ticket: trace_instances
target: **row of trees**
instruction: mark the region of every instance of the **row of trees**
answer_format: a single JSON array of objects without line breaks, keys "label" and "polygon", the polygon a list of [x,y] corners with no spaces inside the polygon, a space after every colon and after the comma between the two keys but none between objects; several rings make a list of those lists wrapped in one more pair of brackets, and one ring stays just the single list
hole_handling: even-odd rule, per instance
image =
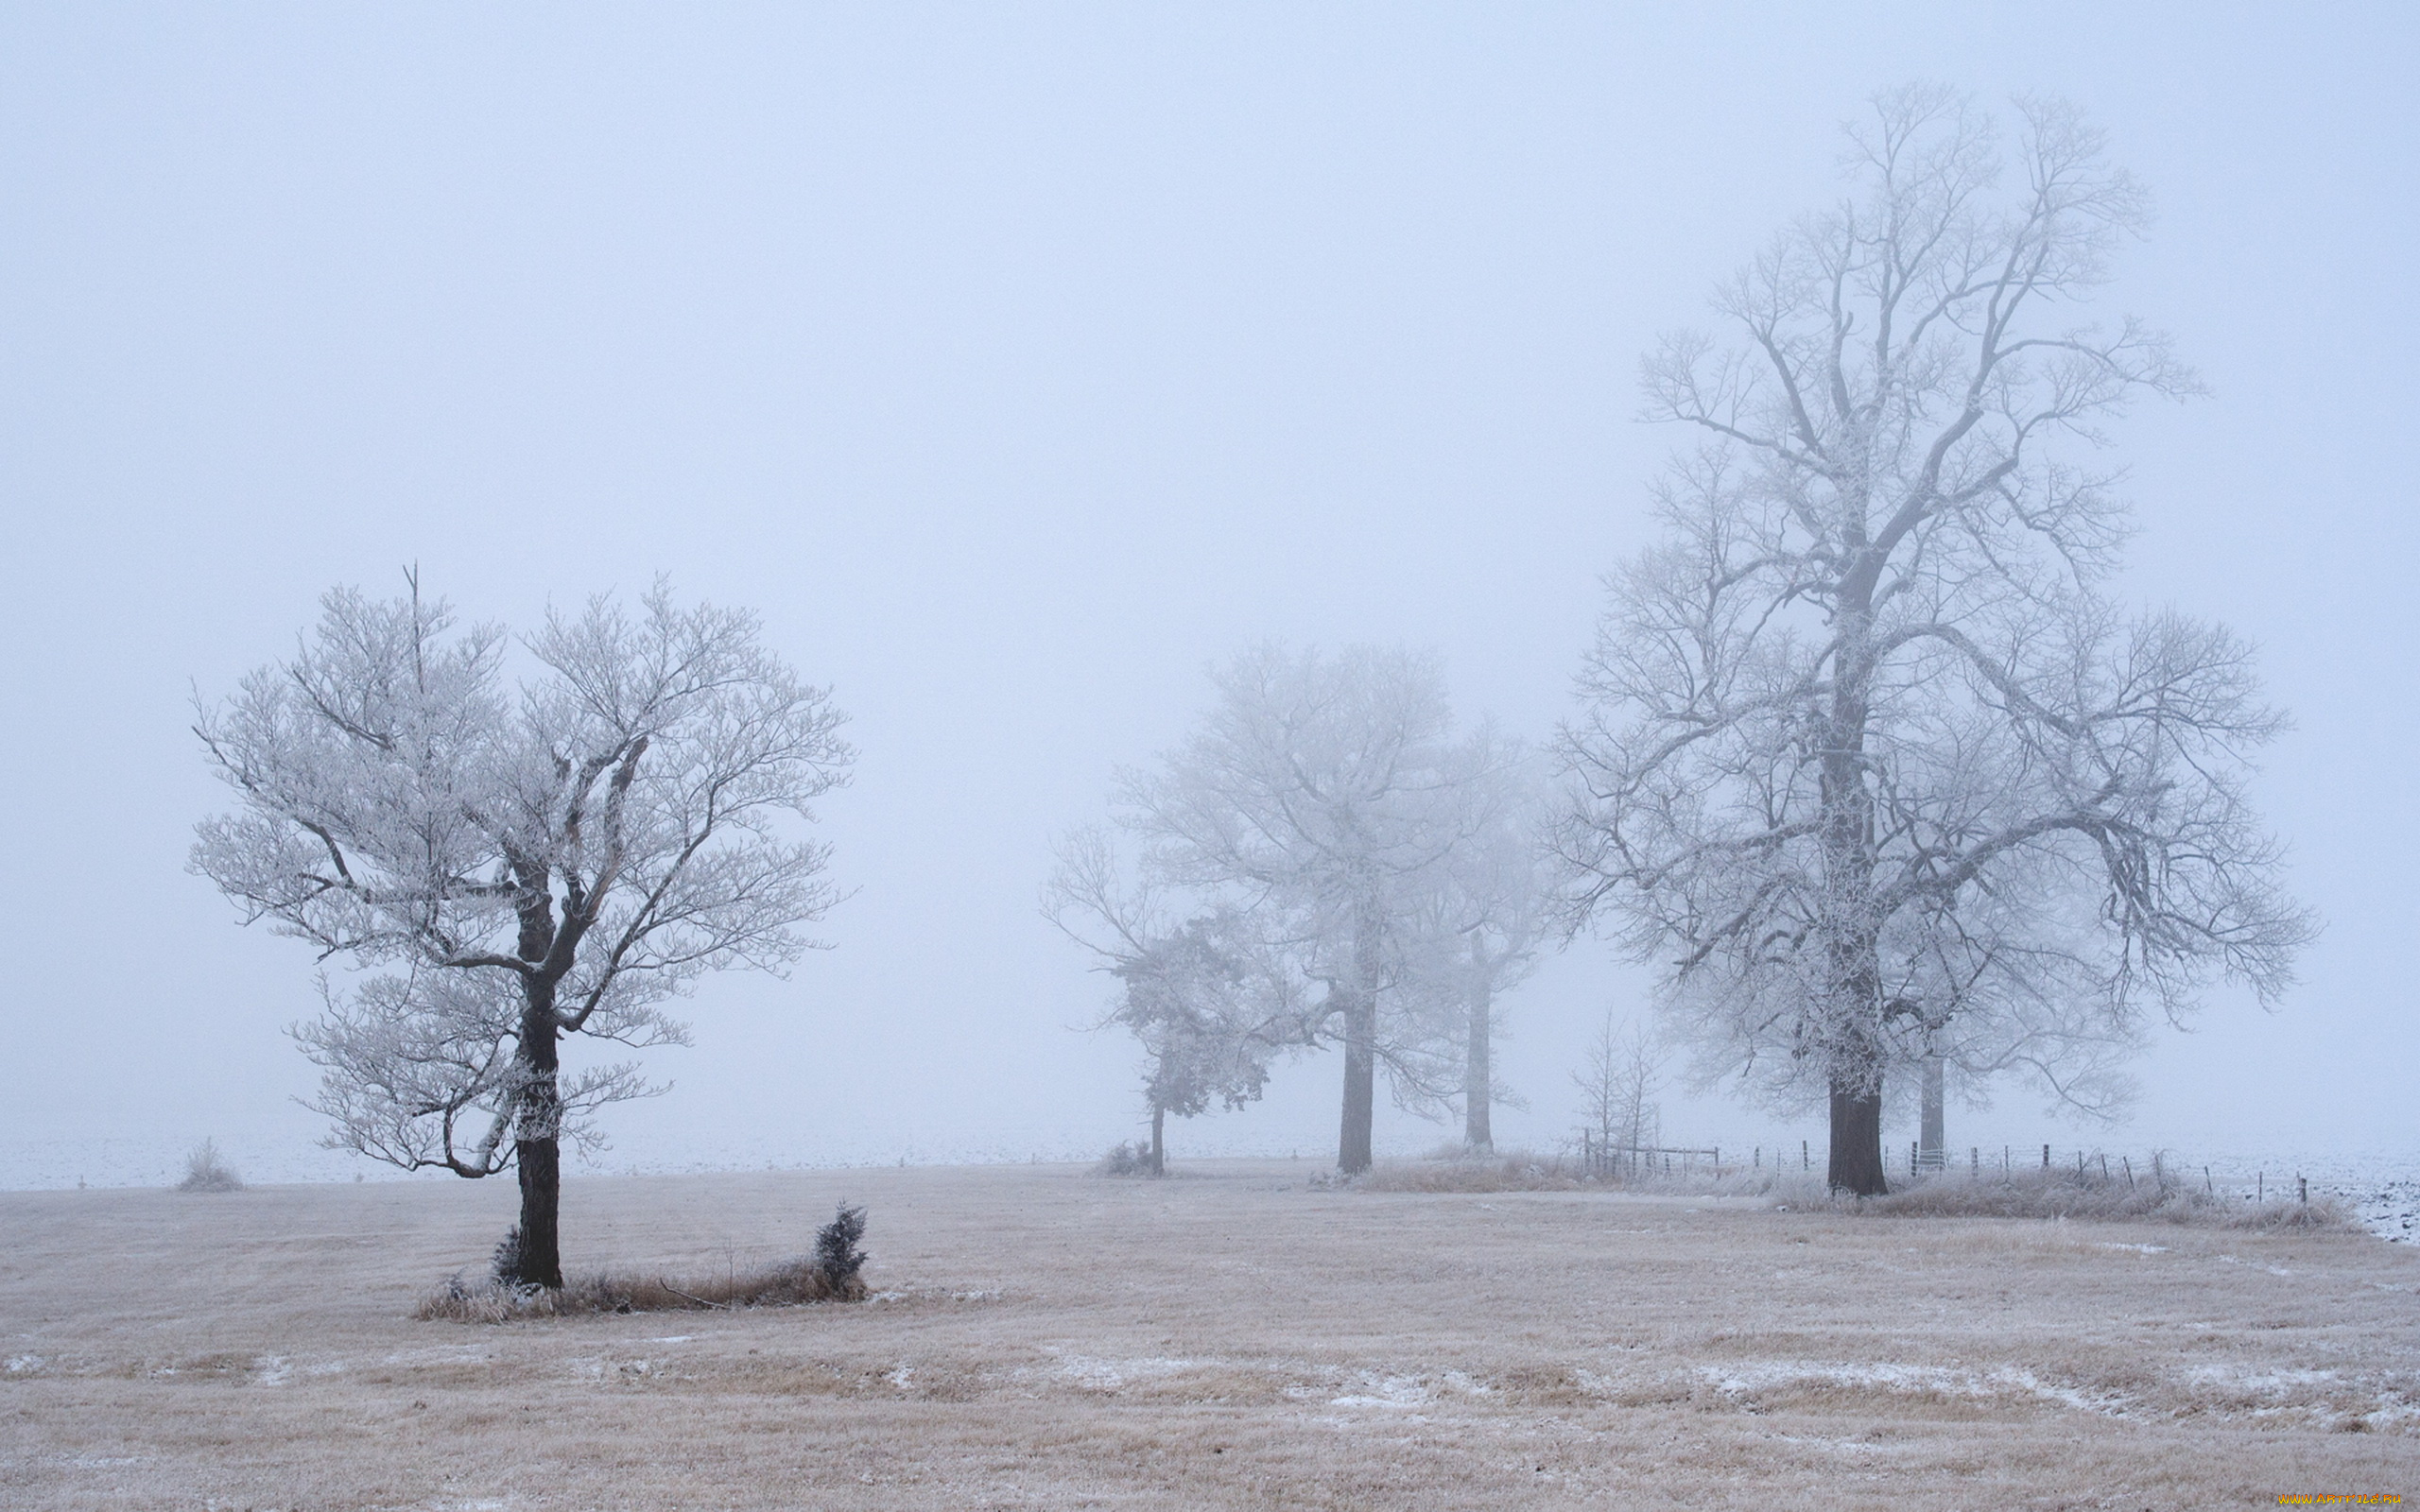
[{"label": "row of trees", "polygon": [[[1277,1058],[1322,1045],[1343,1050],[1340,1166],[1367,1167],[1378,1072],[1410,1107],[1461,1107],[1469,1143],[1489,1146],[1495,1014],[1545,945],[1594,931],[1662,971],[1661,1005],[1707,1079],[1729,1077],[1773,1104],[1828,1108],[1834,1184],[1879,1193],[1885,1087],[2025,1076],[2079,1108],[2110,1107],[2150,1011],[2181,1022],[2214,976],[2275,1000],[2314,924],[2278,887],[2279,852],[2245,801],[2252,753],[2280,729],[2235,637],[2173,612],[2129,616],[2106,593],[2127,527],[2098,429],[2136,398],[2195,389],[2156,332],[2082,313],[2146,200],[2070,110],[2028,103],[2013,154],[1960,95],[1922,87],[1886,94],[1853,138],[1848,194],[1797,224],[1717,293],[1726,335],[1676,335],[1645,365],[1648,416],[1697,433],[1656,490],[1665,539],[1609,579],[1611,603],[1580,675],[1578,711],[1543,755],[1485,729],[1457,733],[1436,659],[1396,650],[1249,651],[1216,675],[1218,699],[1189,742],[1119,781],[1112,828],[1067,838],[1046,908],[1119,983],[1111,1017],[1143,1040],[1157,1163],[1165,1118],[1257,1098]],[[631,1063],[562,1071],[567,1037],[643,1047],[683,1038],[666,1005],[715,968],[783,968],[833,901],[825,848],[801,829],[853,761],[831,700],[765,648],[751,616],[649,594],[636,615],[602,599],[518,643],[488,625],[461,630],[414,585],[405,600],[330,593],[317,633],[198,718],[197,732],[236,807],[201,826],[192,863],[245,911],[354,969],[299,1039],[320,1066],[336,1142],[383,1160],[477,1177],[517,1169],[523,1198],[512,1280],[558,1287],[559,1148],[597,1107],[649,1091]],[[1592,1120],[1637,1131],[1644,1082],[1619,1097],[1605,1045]]]},{"label": "row of trees", "polygon": [[1381,1067],[1398,1102],[1428,1109],[1461,1099],[1469,1143],[1488,1147],[1494,1087],[1489,1050],[1498,995],[1530,971],[1542,937],[1546,899],[1531,764],[1522,748],[1484,729],[1458,737],[1436,658],[1360,646],[1331,658],[1263,645],[1217,674],[1219,700],[1196,735],[1152,768],[1121,775],[1115,828],[1132,843],[1130,860],[1101,829],[1068,835],[1045,895],[1046,912],[1121,984],[1108,1022],[1129,1027],[1147,1047],[1146,1098],[1152,1119],[1151,1167],[1163,1162],[1165,1118],[1256,1099],[1276,1057],[1320,1045],[1340,1046],[1344,1072],[1338,1165],[1350,1174],[1370,1166],[1376,1081]]},{"label": "row of trees", "polygon": [[[1831,1181],[1860,1194],[1884,1191],[1880,1131],[1886,1084],[1917,1076],[1932,1119],[1950,1074],[1972,1092],[2016,1073],[2075,1108],[2104,1111],[2121,1099],[2148,1010],[2181,1022],[2213,977],[2276,1000],[2315,925],[2278,887],[2279,851],[2245,801],[2252,755],[2283,723],[2259,698],[2248,647],[2222,628],[2169,612],[2130,616],[2105,592],[2128,527],[2099,429],[2141,396],[2187,396],[2197,387],[2154,330],[2084,317],[2118,244],[2144,224],[2147,197],[2067,107],[2026,101],[2014,154],[2001,152],[1995,122],[1947,89],[1892,92],[1850,136],[1849,194],[1796,224],[1716,292],[1726,335],[1676,334],[1643,367],[1648,417],[1697,432],[1655,490],[1664,540],[1609,578],[1611,604],[1579,678],[1579,711],[1551,747],[1561,784],[1540,833],[1549,866],[1523,855],[1511,747],[1486,736],[1452,743],[1432,663],[1360,650],[1331,662],[1258,651],[1219,676],[1220,703],[1193,743],[1123,785],[1121,824],[1146,846],[1134,889],[1119,892],[1105,846],[1080,840],[1052,898],[1113,927],[1082,936],[1128,984],[1115,1017],[1143,1032],[1160,1058],[1196,1054],[1163,1025],[1199,1019],[1221,1063],[1262,1065],[1272,1049],[1335,1040],[1345,1047],[1343,1168],[1367,1164],[1371,1065],[1384,1062],[1408,1102],[1433,1101],[1457,983],[1477,1000],[1530,959],[1543,916],[1564,938],[1592,929],[1662,970],[1662,1007],[1708,1080],[1731,1077],[1769,1102],[1828,1110]],[[1271,977],[1232,1022],[1149,963],[1186,931],[1250,944],[1219,959]],[[1485,1143],[1486,1035],[1463,1037],[1474,1143]],[[1215,1089],[1235,1102],[1258,1091],[1257,1072]]]}]

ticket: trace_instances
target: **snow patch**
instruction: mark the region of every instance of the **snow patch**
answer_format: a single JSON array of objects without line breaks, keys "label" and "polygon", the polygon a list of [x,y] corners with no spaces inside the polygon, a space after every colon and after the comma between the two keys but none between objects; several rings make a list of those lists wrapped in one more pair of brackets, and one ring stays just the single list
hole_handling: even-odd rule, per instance
[{"label": "snow patch", "polygon": [[1168,1357],[1148,1357],[1121,1360],[1101,1359],[1071,1351],[1061,1346],[1045,1346],[1043,1352],[1052,1358],[1054,1374],[1082,1389],[1112,1393],[1130,1382],[1163,1378],[1196,1367],[1201,1363],[1190,1359]]},{"label": "snow patch", "polygon": [[[1980,1373],[1966,1369],[1890,1363],[1861,1364],[1795,1361],[1749,1362],[1724,1369],[1704,1366],[1699,1373],[1720,1392],[1735,1398],[1768,1389],[1815,1385],[1842,1386],[1910,1394],[1925,1392],[1979,1399],[2018,1393],[2077,1410],[2115,1415],[2125,1405],[2125,1399],[2113,1395],[2095,1397],[2074,1386],[2044,1381],[2022,1367],[2002,1367]],[[1591,1390],[1599,1389],[1584,1373],[1582,1384]]]},{"label": "snow patch", "polygon": [[1429,1386],[1416,1377],[1384,1375],[1364,1371],[1357,1374],[1346,1392],[1330,1400],[1330,1406],[1363,1407],[1402,1410],[1427,1405],[1434,1401],[1435,1394]]}]

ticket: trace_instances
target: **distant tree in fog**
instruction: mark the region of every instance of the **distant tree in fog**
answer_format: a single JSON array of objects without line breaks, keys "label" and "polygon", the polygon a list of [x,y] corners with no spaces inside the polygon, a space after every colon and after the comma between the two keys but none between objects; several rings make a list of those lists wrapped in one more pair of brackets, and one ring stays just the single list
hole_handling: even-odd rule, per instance
[{"label": "distant tree in fog", "polygon": [[2185,395],[2196,387],[2160,335],[2131,319],[2097,327],[2079,310],[2146,213],[2143,190],[2104,160],[2101,137],[2064,106],[2029,101],[2006,161],[1991,120],[1945,89],[1886,94],[1851,139],[1853,189],[1832,209],[1796,223],[1715,295],[1729,339],[1676,335],[1644,367],[1649,416],[1694,428],[1706,444],[1671,463],[1656,494],[1666,539],[1610,579],[1613,598],[1582,673],[1582,707],[1560,741],[1571,798],[1560,830],[1572,923],[1597,922],[1641,958],[1664,962],[1670,1018],[1714,1067],[1741,1072],[1777,1100],[1829,1102],[1832,1183],[1861,1194],[1884,1190],[1879,1117],[1885,1081],[1937,1056],[1969,1083],[2015,1070],[2081,1106],[2105,1105],[2148,1003],[2180,1020],[2213,974],[2277,998],[2312,923],[2278,888],[2278,853],[2244,799],[2249,757],[2282,723],[2260,703],[2248,648],[2224,630],[2170,612],[2128,618],[2100,591],[2128,529],[2111,469],[2089,460],[2102,423],[2140,395]]},{"label": "distant tree in fog", "polygon": [[1045,913],[1119,981],[1115,1003],[1096,1027],[1121,1027],[1132,1033],[1146,1051],[1145,1102],[1152,1123],[1147,1167],[1152,1176],[1165,1176],[1167,1116],[1192,1117],[1218,1104],[1236,1110],[1260,1098],[1276,1057],[1304,1044],[1311,1030],[1293,964],[1257,931],[1257,920],[1223,908],[1181,921],[1168,917],[1160,891],[1125,876],[1108,838],[1094,829],[1075,831],[1060,844],[1058,867],[1044,891]]},{"label": "distant tree in fog", "polygon": [[1582,1119],[1598,1148],[1615,1160],[1621,1151],[1638,1152],[1654,1145],[1660,1138],[1660,1106],[1655,1098],[1662,1088],[1666,1053],[1647,1024],[1634,1022],[1617,1032],[1613,1013],[1607,1012],[1597,1039],[1589,1046],[1582,1069],[1572,1074],[1572,1081],[1581,1093]]},{"label": "distant tree in fog", "polygon": [[1344,1056],[1339,1166],[1349,1174],[1369,1168],[1376,1071],[1383,1064],[1397,1099],[1414,1107],[1440,1108],[1460,1089],[1453,1022],[1438,1011],[1443,999],[1419,973],[1434,957],[1421,914],[1443,864],[1481,831],[1486,810],[1469,801],[1471,784],[1493,780],[1506,756],[1488,736],[1456,741],[1440,664],[1430,656],[1359,646],[1330,656],[1262,645],[1213,674],[1219,696],[1192,737],[1149,770],[1122,774],[1117,823],[1141,843],[1140,869],[1151,885],[1192,901],[1186,916],[1233,919],[1321,993],[1304,1011],[1304,1040],[1340,1043]]},{"label": "distant tree in fog", "polygon": [[681,610],[660,584],[634,617],[603,597],[574,617],[552,616],[525,644],[540,674],[515,688],[506,680],[506,632],[489,625],[456,633],[446,606],[421,600],[416,578],[409,598],[380,603],[345,589],[328,593],[317,632],[216,708],[200,707],[196,730],[238,806],[200,825],[192,865],[257,920],[369,973],[342,987],[323,981],[326,1013],[295,1033],[325,1075],[317,1107],[336,1122],[331,1143],[408,1169],[434,1166],[476,1178],[517,1167],[521,1196],[517,1281],[559,1288],[560,1140],[586,1137],[596,1108],[649,1091],[627,1061],[565,1074],[558,1057],[566,1035],[642,1047],[684,1040],[663,1005],[719,967],[785,968],[807,943],[795,931],[832,905],[825,845],[790,834],[816,798],[842,782],[852,756],[825,690],[804,684],[763,644],[752,615],[704,607]]},{"label": "distant tree in fog", "polygon": [[1459,1045],[1465,1145],[1476,1153],[1493,1150],[1492,1107],[1512,1095],[1495,1079],[1493,1047],[1500,1011],[1499,997],[1528,977],[1550,931],[1551,873],[1539,843],[1542,811],[1533,765],[1516,745],[1505,743],[1487,750],[1488,735],[1473,737],[1479,753],[1454,795],[1463,811],[1450,826],[1461,837],[1411,892],[1409,991],[1432,994],[1443,1038]]}]

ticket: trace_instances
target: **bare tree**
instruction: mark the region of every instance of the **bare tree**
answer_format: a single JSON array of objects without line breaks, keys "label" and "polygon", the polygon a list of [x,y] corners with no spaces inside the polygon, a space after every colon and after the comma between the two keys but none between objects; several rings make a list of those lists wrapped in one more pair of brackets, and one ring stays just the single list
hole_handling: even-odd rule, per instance
[{"label": "bare tree", "polygon": [[2277,888],[2277,854],[2243,799],[2248,755],[2281,725],[2259,701],[2247,649],[2225,631],[2165,613],[2129,621],[2099,593],[2126,529],[2111,470],[2089,463],[2100,425],[2135,397],[2194,390],[2162,337],[2132,319],[2097,327],[2080,310],[2145,212],[2145,193],[2104,161],[2101,138],[2064,105],[2027,101],[2008,182],[1992,121],[1946,90],[1908,88],[1878,97],[1871,121],[1851,130],[1851,195],[1794,226],[1715,298],[1734,339],[1673,335],[1644,367],[1648,416],[1696,429],[1706,447],[1674,461],[1657,495],[1668,540],[1610,579],[1613,602],[1582,676],[1583,708],[1560,743],[1574,792],[1558,844],[1572,881],[1570,924],[1597,919],[1639,956],[1665,961],[1671,1011],[1713,1065],[1737,1068],[1780,1099],[1829,1102],[1832,1183],[1856,1194],[1883,1191],[1879,1120],[1885,1075],[1938,1054],[1970,1081],[2021,1069],[2078,1106],[2107,1106],[2147,999],[2179,1020],[2213,973],[2277,998],[2312,924]]},{"label": "bare tree", "polygon": [[1582,1070],[1573,1073],[1572,1080],[1581,1092],[1582,1115],[1606,1160],[1618,1163],[1626,1154],[1633,1162],[1660,1138],[1660,1106],[1655,1098],[1662,1088],[1666,1054],[1647,1023],[1634,1022],[1617,1032],[1614,1014],[1609,1009],[1596,1040],[1589,1046]]},{"label": "bare tree", "polygon": [[197,732],[238,807],[199,826],[192,862],[245,912],[366,973],[346,988],[322,980],[326,1014],[294,1032],[325,1074],[318,1108],[336,1122],[330,1143],[410,1169],[435,1165],[472,1178],[517,1168],[522,1198],[513,1280],[559,1288],[560,1140],[592,1138],[596,1108],[649,1091],[629,1062],[563,1073],[558,1048],[567,1034],[643,1047],[684,1040],[663,1005],[719,967],[784,970],[808,943],[796,931],[832,904],[825,844],[788,836],[784,819],[812,820],[811,800],[842,782],[851,757],[826,690],[806,685],[763,645],[752,615],[709,608],[679,609],[660,583],[634,618],[601,596],[575,617],[554,616],[525,645],[542,672],[516,690],[506,685],[506,632],[486,625],[454,635],[447,607],[422,601],[415,576],[408,599],[377,603],[344,589],[327,594],[318,632],[217,708],[198,707]]},{"label": "bare tree", "polygon": [[1493,1050],[1503,995],[1528,977],[1548,932],[1553,882],[1537,840],[1542,816],[1535,768],[1517,745],[1498,742],[1484,729],[1472,738],[1475,758],[1457,794],[1466,812],[1453,827],[1464,837],[1426,875],[1427,885],[1412,907],[1417,932],[1407,952],[1419,963],[1408,987],[1437,995],[1437,1016],[1451,1025],[1445,1034],[1461,1045],[1464,1145],[1476,1153],[1493,1150],[1492,1109],[1495,1103],[1520,1100],[1495,1077]]},{"label": "bare tree", "polygon": [[1180,922],[1171,918],[1158,890],[1125,877],[1110,840],[1095,829],[1072,832],[1059,846],[1059,866],[1043,891],[1044,913],[1121,984],[1116,1000],[1095,1028],[1122,1027],[1146,1050],[1145,1100],[1152,1125],[1147,1168],[1154,1177],[1166,1173],[1166,1119],[1199,1115],[1216,1102],[1236,1110],[1260,1098],[1276,1057],[1305,1045],[1313,1032],[1294,964],[1259,932],[1262,921],[1223,907]]},{"label": "bare tree", "polygon": [[1462,792],[1500,757],[1490,740],[1455,742],[1440,665],[1432,656],[1358,646],[1330,657],[1261,646],[1213,675],[1220,697],[1193,738],[1150,771],[1121,774],[1118,823],[1144,842],[1143,868],[1152,882],[1252,919],[1260,936],[1283,946],[1302,976],[1325,989],[1308,1014],[1311,1037],[1341,1042],[1344,1055],[1339,1167],[1349,1174],[1369,1168],[1376,1069],[1383,1063],[1397,1099],[1415,1107],[1441,1107],[1458,1091],[1460,1061],[1434,1013],[1436,995],[1410,990],[1420,966],[1416,910],[1432,870],[1471,836],[1475,812]]}]

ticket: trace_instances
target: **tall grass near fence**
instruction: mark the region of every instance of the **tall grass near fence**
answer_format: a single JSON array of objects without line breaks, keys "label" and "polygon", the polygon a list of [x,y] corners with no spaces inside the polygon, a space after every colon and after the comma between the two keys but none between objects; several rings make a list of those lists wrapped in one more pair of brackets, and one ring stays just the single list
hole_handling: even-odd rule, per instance
[{"label": "tall grass near fence", "polygon": [[2267,1191],[2264,1201],[2187,1179],[2154,1159],[2138,1174],[2126,1160],[2106,1176],[2100,1162],[2004,1171],[1975,1163],[1894,1177],[1895,1189],[1885,1195],[1860,1198],[1833,1194],[1820,1171],[1775,1164],[1624,1162],[1612,1164],[1577,1154],[1510,1151],[1480,1157],[1444,1151],[1425,1160],[1383,1161],[1347,1186],[1368,1192],[1472,1193],[1590,1190],[1718,1198],[1762,1199],[1778,1208],[1887,1217],[1974,1217],[2154,1221],[2251,1229],[2353,1230],[2359,1227],[2343,1203],[2328,1194],[2308,1194],[2302,1185]]}]

